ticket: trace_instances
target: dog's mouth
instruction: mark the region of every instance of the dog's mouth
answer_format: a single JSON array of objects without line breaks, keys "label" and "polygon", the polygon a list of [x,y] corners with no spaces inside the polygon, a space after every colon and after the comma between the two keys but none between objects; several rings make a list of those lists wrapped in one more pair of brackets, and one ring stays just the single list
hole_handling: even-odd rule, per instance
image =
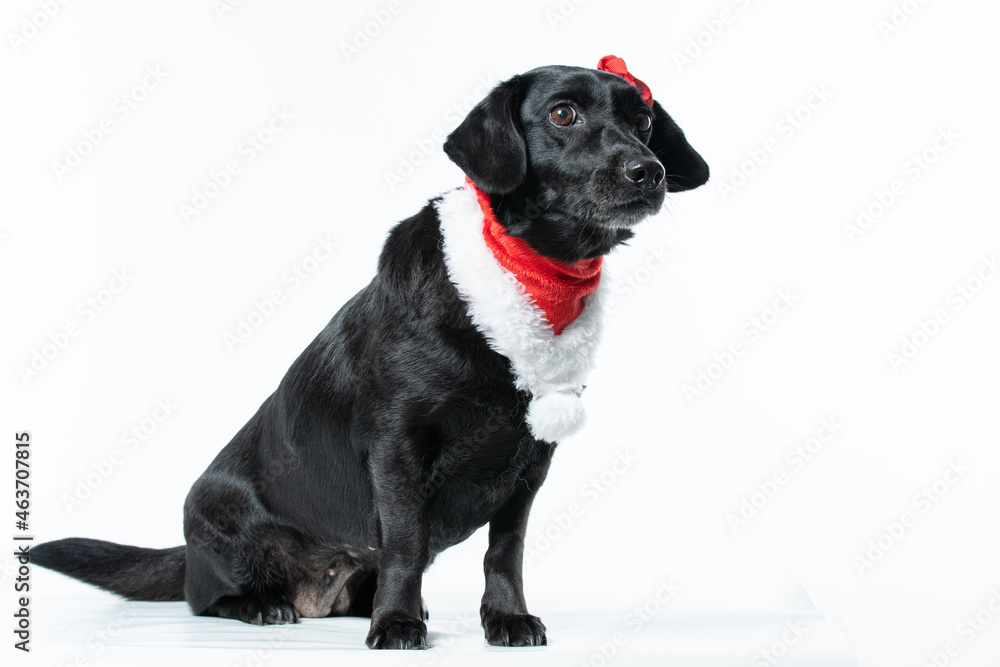
[{"label": "dog's mouth", "polygon": [[640,195],[622,201],[610,202],[594,207],[592,220],[602,227],[614,229],[630,228],[650,216],[658,212],[663,202],[663,196],[652,197],[653,201],[647,196]]},{"label": "dog's mouth", "polygon": [[624,213],[643,213],[650,212],[653,207],[650,203],[643,198],[639,197],[628,201],[617,204],[612,207],[615,211],[620,211]]}]

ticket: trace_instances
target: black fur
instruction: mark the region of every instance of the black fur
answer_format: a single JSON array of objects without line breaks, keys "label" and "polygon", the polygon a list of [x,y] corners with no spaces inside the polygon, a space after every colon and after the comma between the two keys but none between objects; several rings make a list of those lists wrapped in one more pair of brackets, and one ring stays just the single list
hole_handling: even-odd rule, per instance
[{"label": "black fur", "polygon": [[70,538],[38,545],[30,550],[31,563],[59,571],[132,600],[165,601],[183,601],[185,546],[159,550],[119,545],[103,541],[84,538]]},{"label": "black fur", "polygon": [[[135,600],[187,600],[194,614],[220,616],[257,624],[295,622],[302,616],[362,615],[373,618],[366,643],[373,648],[426,647],[426,612],[421,599],[421,576],[436,554],[490,523],[481,618],[489,644],[517,646],[546,644],[544,624],[526,611],[521,572],[524,535],[532,499],[546,477],[555,444],[534,439],[524,421],[529,396],[513,386],[509,360],[492,350],[466,314],[466,306],[446,274],[438,216],[433,203],[393,228],[385,244],[374,280],[343,307],[289,369],[282,382],[191,488],[183,509],[186,546],[156,551],[84,539],[65,539],[32,548],[33,561]],[[569,262],[603,254],[631,236],[630,226],[660,209],[666,192],[697,187],[708,179],[708,168],[661,106],[647,107],[634,88],[615,75],[578,68],[546,66],[500,84],[449,137],[444,150],[491,198],[501,223],[544,255]],[[548,114],[559,104],[572,105],[580,122],[564,127],[555,126]],[[653,113],[651,132],[637,128],[637,114]]]}]

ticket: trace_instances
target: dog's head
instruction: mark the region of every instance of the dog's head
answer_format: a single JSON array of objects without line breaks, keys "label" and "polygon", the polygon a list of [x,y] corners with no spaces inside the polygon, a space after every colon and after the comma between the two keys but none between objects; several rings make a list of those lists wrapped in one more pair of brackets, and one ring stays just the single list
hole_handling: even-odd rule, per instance
[{"label": "dog's head", "polygon": [[646,105],[638,89],[614,73],[575,67],[553,66],[535,69],[497,85],[448,137],[443,150],[491,200],[496,213],[509,234],[520,237],[545,256],[569,262],[605,254],[632,236],[631,226],[659,211],[666,193],[692,189],[708,181],[708,165],[686,140],[682,131],[659,104]]}]

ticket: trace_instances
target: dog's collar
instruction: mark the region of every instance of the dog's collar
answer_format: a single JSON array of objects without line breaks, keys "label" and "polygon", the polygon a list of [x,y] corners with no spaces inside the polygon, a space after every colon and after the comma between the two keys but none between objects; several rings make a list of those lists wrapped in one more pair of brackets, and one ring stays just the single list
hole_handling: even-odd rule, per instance
[{"label": "dog's collar", "polygon": [[540,255],[522,239],[508,235],[504,227],[496,218],[488,195],[480,190],[470,179],[466,178],[466,187],[474,189],[484,218],[483,235],[487,246],[501,266],[514,275],[525,291],[543,312],[555,335],[560,335],[565,327],[579,317],[584,308],[584,298],[595,290],[600,282],[603,257],[582,260],[573,264],[568,264]]}]

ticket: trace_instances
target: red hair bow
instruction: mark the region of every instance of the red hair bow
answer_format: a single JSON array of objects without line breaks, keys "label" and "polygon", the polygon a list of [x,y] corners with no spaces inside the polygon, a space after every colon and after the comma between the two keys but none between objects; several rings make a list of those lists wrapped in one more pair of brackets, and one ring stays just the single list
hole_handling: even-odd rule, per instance
[{"label": "red hair bow", "polygon": [[605,71],[620,76],[638,89],[644,102],[652,108],[653,102],[653,97],[649,88],[645,83],[631,75],[628,71],[624,60],[614,55],[609,55],[600,59],[597,69],[600,71]]}]

